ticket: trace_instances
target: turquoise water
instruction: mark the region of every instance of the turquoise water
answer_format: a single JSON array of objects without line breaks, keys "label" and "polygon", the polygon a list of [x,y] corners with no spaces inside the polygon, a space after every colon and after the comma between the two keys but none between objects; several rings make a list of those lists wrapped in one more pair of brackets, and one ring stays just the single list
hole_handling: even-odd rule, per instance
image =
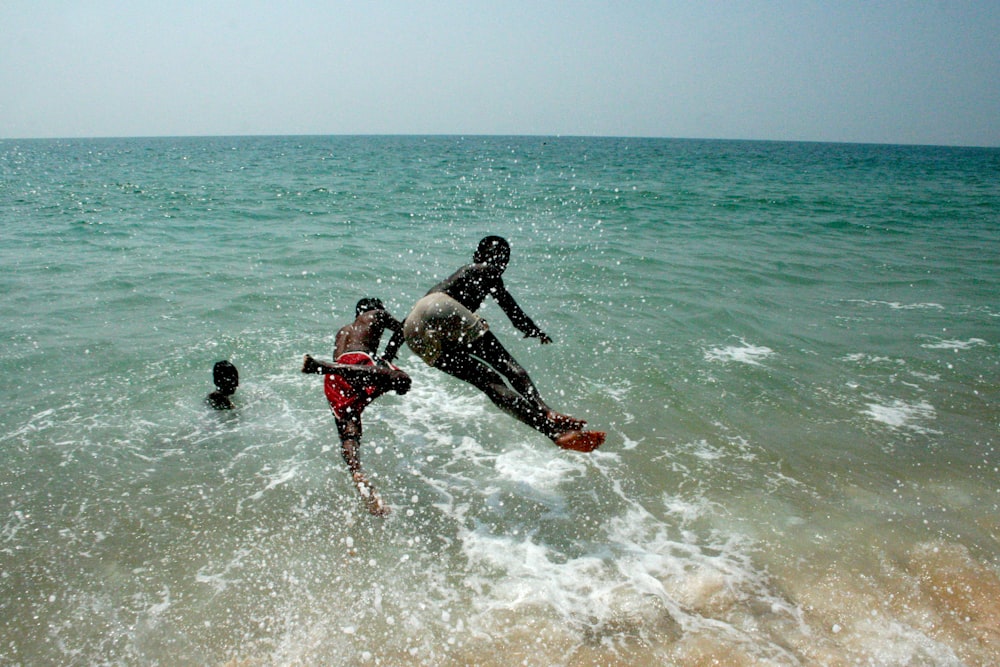
[{"label": "turquoise water", "polygon": [[[635,139],[434,137],[282,137],[0,142],[0,664],[243,665],[649,665],[672,664],[791,665],[982,665],[1000,661],[1000,458],[997,451],[1000,392],[1000,150],[989,149]],[[512,242],[507,287],[556,344],[523,340],[491,302],[481,311],[554,407],[608,432],[608,442],[592,456],[566,452],[500,412],[472,388],[429,368],[405,349],[398,363],[414,377],[410,394],[383,396],[366,411],[363,463],[393,511],[385,521],[366,514],[350,483],[318,377],[298,373],[303,353],[330,359],[334,334],[362,296],[379,296],[399,318],[429,287],[469,259],[479,237],[495,232]],[[212,363],[225,357],[241,370],[236,411],[207,410]]]}]

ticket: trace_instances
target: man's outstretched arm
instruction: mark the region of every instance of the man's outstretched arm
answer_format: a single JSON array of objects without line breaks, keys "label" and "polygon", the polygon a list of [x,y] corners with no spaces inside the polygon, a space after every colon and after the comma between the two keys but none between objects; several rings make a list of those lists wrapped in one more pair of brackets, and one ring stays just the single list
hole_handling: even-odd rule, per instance
[{"label": "man's outstretched arm", "polygon": [[517,303],[505,287],[501,286],[493,295],[501,309],[508,317],[513,325],[524,334],[526,338],[539,338],[542,344],[552,343],[552,339],[538,327]]}]

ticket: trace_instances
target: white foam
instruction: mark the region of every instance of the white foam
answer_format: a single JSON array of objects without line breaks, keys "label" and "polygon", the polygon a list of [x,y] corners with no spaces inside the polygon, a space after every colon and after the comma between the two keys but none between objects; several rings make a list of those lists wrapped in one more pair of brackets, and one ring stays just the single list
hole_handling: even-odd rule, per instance
[{"label": "white foam", "polygon": [[888,364],[892,363],[900,366],[905,365],[905,361],[901,359],[893,359],[888,357],[876,355],[872,355],[865,353],[852,353],[845,356],[844,360],[854,363],[873,364],[873,365],[884,364]]},{"label": "white foam", "polygon": [[636,439],[630,438],[628,434],[623,431],[617,430],[615,432],[621,442],[621,449],[626,451],[634,449],[646,439],[644,438]]},{"label": "white foam", "polygon": [[517,482],[538,490],[553,491],[565,481],[582,476],[586,469],[585,465],[566,456],[554,456],[551,447],[541,448],[525,446],[499,454],[495,462],[495,468],[501,478]]},{"label": "white foam", "polygon": [[[792,656],[760,629],[751,609],[768,608],[770,619],[800,637],[807,633],[799,610],[772,588],[765,573],[755,567],[749,554],[752,545],[736,534],[697,535],[694,530],[678,530],[634,503],[604,524],[601,543],[593,551],[572,554],[549,545],[540,535],[499,534],[482,525],[459,531],[463,551],[469,563],[465,586],[478,591],[472,603],[477,612],[469,617],[472,631],[483,636],[503,634],[507,619],[515,618],[517,627],[545,628],[552,618],[564,633],[591,640],[628,641],[657,644],[689,633],[693,637],[713,637],[731,645],[745,647],[752,655],[777,657],[781,665]],[[664,509],[683,525],[719,510],[709,502],[680,496],[664,496]]]},{"label": "white foam", "polygon": [[936,640],[922,630],[872,611],[866,616],[859,616],[848,620],[849,628],[841,628],[846,635],[850,630],[852,642],[868,648],[869,654],[869,664],[892,665],[920,664],[935,665],[966,665],[949,646]]},{"label": "white foam", "polygon": [[231,572],[242,569],[244,565],[244,560],[251,555],[251,550],[247,548],[238,548],[233,554],[230,560],[222,564],[222,568],[218,571],[212,572],[213,565],[206,565],[200,568],[195,575],[195,582],[212,586],[216,594],[224,591],[231,585],[239,585],[243,583],[242,578],[231,576]]},{"label": "white foam", "polygon": [[734,459],[748,461],[754,460],[755,456],[744,438],[737,436],[729,438],[723,443],[714,444],[705,439],[678,444],[673,446],[674,452],[692,456],[707,464],[724,459]]},{"label": "white foam", "polygon": [[906,429],[918,432],[926,432],[917,422],[932,420],[936,417],[936,412],[933,406],[926,401],[910,402],[897,399],[887,402],[879,402],[869,403],[863,413],[875,421],[896,429]]},{"label": "white foam", "polygon": [[884,306],[894,310],[944,310],[944,306],[940,304],[932,302],[928,302],[907,304],[893,301],[869,300],[856,299],[848,301],[852,303],[859,303],[870,306]]},{"label": "white foam", "polygon": [[477,597],[476,602],[483,612],[495,607],[523,607],[539,606],[553,608],[560,615],[585,619],[603,615],[601,599],[608,589],[616,585],[602,560],[594,556],[586,555],[565,559],[529,536],[519,538],[506,535],[496,535],[483,530],[471,530],[461,535],[463,551],[469,559],[472,573],[480,566],[489,571],[502,571],[506,576],[490,578],[492,585],[489,595]]},{"label": "white foam", "polygon": [[[496,416],[498,411],[491,411],[488,399],[472,387],[451,379],[443,373],[421,364],[406,369],[413,379],[412,388],[403,399],[405,403],[405,418],[393,424],[393,428],[402,439],[424,440],[444,445],[451,444],[452,438],[450,432],[455,424],[473,423]],[[504,414],[499,416],[509,419]]]},{"label": "white foam", "polygon": [[14,510],[10,513],[8,521],[0,533],[0,537],[5,542],[10,542],[14,540],[18,532],[28,524],[27,518],[23,512],[19,510]]},{"label": "white foam", "polygon": [[710,512],[714,505],[706,499],[702,498],[692,500],[679,495],[664,494],[663,499],[664,508],[674,517],[678,519],[681,526],[687,525]]},{"label": "white foam", "polygon": [[958,351],[971,349],[980,346],[988,345],[987,341],[979,338],[971,338],[965,341],[953,339],[940,339],[935,342],[922,344],[921,347],[928,349],[941,349]]},{"label": "white foam", "polygon": [[[671,538],[669,525],[658,521],[641,508],[634,508],[609,524],[609,538],[625,550],[616,560],[617,569],[635,592],[659,596],[683,631],[698,635],[704,633],[721,637],[733,645],[754,645],[754,653],[788,656],[784,649],[757,632],[761,629],[745,613],[746,609],[757,606],[769,609],[775,618],[781,618],[798,629],[795,634],[808,634],[801,611],[772,588],[765,573],[755,567],[749,554],[752,545],[738,534],[717,532],[705,539],[687,530],[680,531],[681,540]],[[664,507],[684,525],[717,509],[708,502],[664,495]]]},{"label": "white foam", "polygon": [[710,348],[704,352],[705,359],[709,361],[726,363],[731,362],[753,365],[760,365],[761,361],[770,357],[774,354],[773,350],[764,346],[752,345],[741,339],[740,345],[717,347]]},{"label": "white foam", "polygon": [[[261,499],[265,493],[274,489],[294,479],[299,473],[299,465],[294,462],[290,462],[286,465],[282,466],[282,469],[276,472],[272,472],[266,465],[258,474],[267,478],[268,482],[265,487],[252,494],[247,500],[256,501]],[[237,511],[242,511],[242,500],[237,505]]]}]

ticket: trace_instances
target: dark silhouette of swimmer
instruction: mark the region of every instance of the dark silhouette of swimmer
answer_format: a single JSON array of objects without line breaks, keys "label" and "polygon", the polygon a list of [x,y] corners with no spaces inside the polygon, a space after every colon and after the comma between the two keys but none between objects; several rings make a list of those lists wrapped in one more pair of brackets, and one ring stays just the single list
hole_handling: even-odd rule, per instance
[{"label": "dark silhouette of swimmer", "polygon": [[216,409],[232,409],[234,405],[230,397],[234,394],[239,384],[238,370],[232,363],[227,360],[215,362],[213,369],[213,378],[216,390],[207,396],[206,400],[210,406]]},{"label": "dark silhouette of swimmer", "polygon": [[553,411],[542,399],[527,372],[503,346],[482,318],[475,314],[487,296],[492,296],[514,326],[528,338],[538,338],[543,345],[553,342],[523,311],[505,287],[502,277],[510,258],[510,247],[506,240],[497,236],[488,236],[481,240],[470,264],[464,266],[435,286],[417,302],[403,324],[405,339],[409,347],[429,365],[467,382],[481,390],[499,408],[553,440],[559,447],[586,452],[592,451],[603,443],[606,434],[598,431],[583,431],[585,422]]},{"label": "dark silhouette of swimmer", "polygon": [[[380,300],[368,298],[359,301],[356,307],[356,320],[337,331],[333,363],[319,361],[308,355],[304,356],[302,372],[324,374],[324,390],[335,419],[341,443],[342,455],[352,474],[352,478],[370,513],[377,516],[388,515],[389,510],[362,471],[359,453],[362,430],[361,416],[365,407],[380,395],[389,391],[404,394],[409,390],[411,382],[409,375],[391,364],[403,342],[402,324],[390,315]],[[384,333],[388,329],[394,332],[382,357],[377,357],[377,351]]]}]

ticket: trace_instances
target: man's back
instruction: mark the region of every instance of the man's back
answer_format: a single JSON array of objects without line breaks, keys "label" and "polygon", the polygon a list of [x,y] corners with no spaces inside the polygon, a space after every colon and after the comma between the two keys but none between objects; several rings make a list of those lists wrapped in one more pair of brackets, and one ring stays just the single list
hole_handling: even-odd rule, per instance
[{"label": "man's back", "polygon": [[338,357],[346,352],[357,351],[366,352],[370,354],[375,354],[385,328],[384,317],[378,316],[385,311],[369,310],[358,316],[355,321],[341,328],[337,333],[335,347],[335,356]]}]

